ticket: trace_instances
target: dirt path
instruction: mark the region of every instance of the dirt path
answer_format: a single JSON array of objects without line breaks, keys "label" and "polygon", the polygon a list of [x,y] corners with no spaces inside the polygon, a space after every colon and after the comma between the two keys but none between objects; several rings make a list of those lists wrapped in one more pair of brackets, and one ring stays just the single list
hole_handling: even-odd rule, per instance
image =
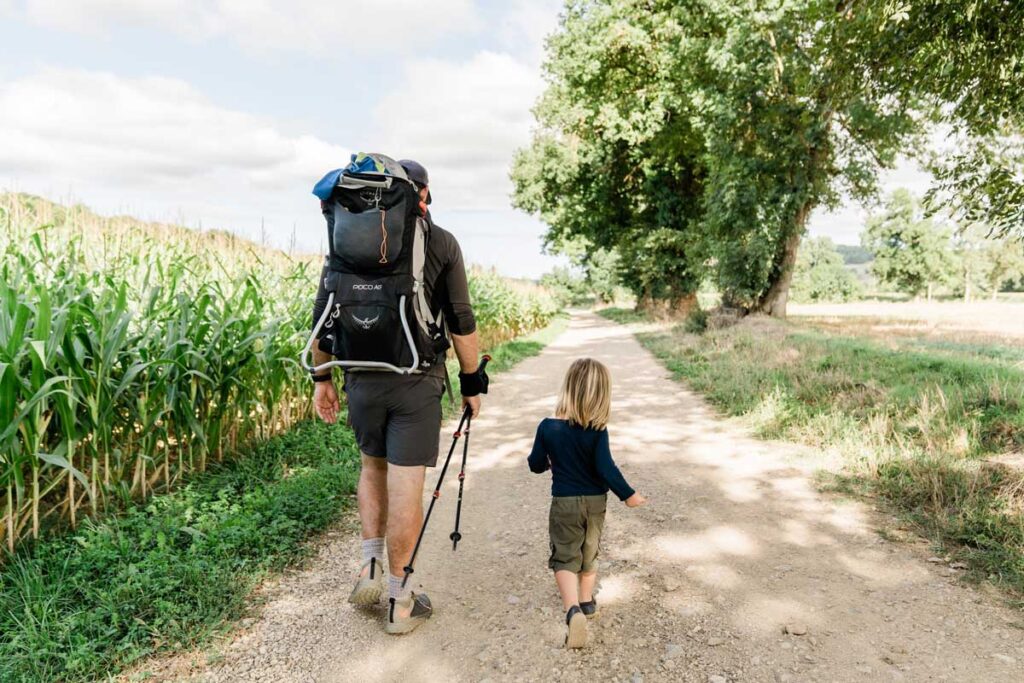
[{"label": "dirt path", "polygon": [[[755,441],[733,424],[715,417],[699,398],[668,378],[666,371],[621,327],[584,313],[544,352],[497,379],[474,431],[464,519],[464,541],[454,554],[447,539],[453,519],[455,476],[438,504],[416,574],[437,606],[433,621],[407,637],[387,637],[381,631],[382,610],[354,611],[345,601],[360,558],[358,538],[339,532],[307,570],[282,579],[257,621],[226,646],[218,662],[192,675],[207,681],[599,681],[1005,681],[1024,680],[1024,634],[1020,616],[979,591],[957,584],[956,570],[929,561],[926,545],[884,540],[875,530],[887,521],[861,505],[833,500],[816,493],[793,445]],[[550,412],[559,379],[572,357],[594,355],[611,366],[615,382],[611,439],[614,454],[628,480],[652,502],[638,511],[610,502],[603,554],[599,620],[592,626],[592,647],[578,653],[563,650],[560,605],[546,563],[549,478],[530,474],[524,462],[538,421]],[[806,628],[805,635],[784,635],[786,624]]]}]

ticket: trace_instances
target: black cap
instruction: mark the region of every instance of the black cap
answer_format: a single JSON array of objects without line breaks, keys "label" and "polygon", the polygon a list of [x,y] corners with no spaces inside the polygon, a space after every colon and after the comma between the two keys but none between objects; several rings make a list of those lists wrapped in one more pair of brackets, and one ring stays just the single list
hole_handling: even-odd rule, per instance
[{"label": "black cap", "polygon": [[426,168],[416,161],[408,159],[403,159],[398,162],[404,169],[410,179],[420,187],[428,187],[426,202],[428,205],[433,201],[429,190],[429,176]]}]

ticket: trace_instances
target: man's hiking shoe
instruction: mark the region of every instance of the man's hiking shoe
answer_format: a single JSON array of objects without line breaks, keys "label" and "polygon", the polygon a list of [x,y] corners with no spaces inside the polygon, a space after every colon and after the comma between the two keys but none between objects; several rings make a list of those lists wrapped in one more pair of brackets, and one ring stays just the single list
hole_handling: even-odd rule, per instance
[{"label": "man's hiking shoe", "polygon": [[349,602],[354,605],[361,606],[370,606],[378,603],[383,593],[383,572],[378,558],[372,558],[362,565],[358,580],[349,597]]},{"label": "man's hiking shoe", "polygon": [[430,618],[432,614],[432,608],[429,598],[424,594],[409,593],[406,597],[398,599],[390,598],[390,606],[387,620],[385,624],[385,631],[389,634],[402,634],[409,633]]},{"label": "man's hiking shoe", "polygon": [[579,607],[588,620],[598,616],[598,609],[596,599],[592,599],[591,601],[579,603]]},{"label": "man's hiking shoe", "polygon": [[581,648],[586,644],[588,633],[587,620],[580,606],[573,605],[568,611],[566,615],[567,633],[565,643],[566,648]]}]

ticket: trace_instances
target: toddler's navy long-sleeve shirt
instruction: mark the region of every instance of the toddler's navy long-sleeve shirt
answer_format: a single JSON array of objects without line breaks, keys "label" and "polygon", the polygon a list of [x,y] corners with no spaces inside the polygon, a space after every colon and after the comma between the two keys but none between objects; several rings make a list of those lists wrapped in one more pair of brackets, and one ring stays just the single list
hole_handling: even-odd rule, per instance
[{"label": "toddler's navy long-sleeve shirt", "polygon": [[634,491],[625,480],[611,456],[607,431],[582,428],[565,420],[545,418],[538,427],[533,448],[528,458],[529,468],[536,473],[544,473],[549,467],[552,471],[552,497],[605,494],[610,489],[623,501],[633,495]]}]

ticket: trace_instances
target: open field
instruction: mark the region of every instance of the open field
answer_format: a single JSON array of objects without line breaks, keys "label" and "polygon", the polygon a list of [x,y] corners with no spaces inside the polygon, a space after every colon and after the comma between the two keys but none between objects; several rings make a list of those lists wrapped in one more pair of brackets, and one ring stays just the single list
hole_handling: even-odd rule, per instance
[{"label": "open field", "polygon": [[[759,317],[749,318],[733,327],[689,335],[682,326],[644,324],[638,337],[670,370],[728,415],[739,417],[764,438],[795,441],[815,447],[820,466],[832,472],[831,485],[882,496],[920,526],[920,530],[974,569],[976,578],[987,577],[1019,596],[1024,594],[1024,472],[1012,466],[1024,448],[1024,355],[1014,332],[1021,323],[1014,304],[997,304],[988,315],[946,303],[921,308],[916,319],[910,306],[874,304],[870,307],[855,304],[848,307],[794,307],[800,314],[787,323]],[[610,309],[605,315],[626,323],[638,320],[633,312]],[[853,310],[872,317],[849,316]]]},{"label": "open field", "polygon": [[1024,345],[1024,301],[980,301],[967,304],[960,302],[931,302],[923,301],[885,302],[864,301],[838,304],[789,304],[790,319],[797,323],[805,322],[821,328],[841,333],[862,334],[880,337],[918,337],[949,341],[1001,343],[1016,345]]}]

